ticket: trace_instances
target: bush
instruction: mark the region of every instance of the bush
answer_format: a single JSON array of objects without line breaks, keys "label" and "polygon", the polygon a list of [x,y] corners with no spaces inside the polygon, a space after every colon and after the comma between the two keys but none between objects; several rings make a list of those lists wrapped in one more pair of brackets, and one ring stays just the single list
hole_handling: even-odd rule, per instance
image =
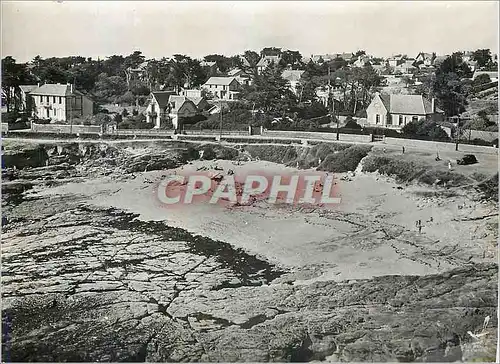
[{"label": "bush", "polygon": [[448,141],[450,140],[447,134],[436,122],[430,120],[422,119],[417,121],[413,121],[404,126],[401,131],[404,136],[416,139],[432,140],[437,141]]},{"label": "bush", "polygon": [[361,125],[358,124],[355,119],[354,119],[350,116],[349,115],[346,119],[346,123],[344,127],[348,129],[362,129]]},{"label": "bush", "polygon": [[20,118],[20,113],[15,111],[11,112],[8,112],[2,113],[2,118],[1,118],[3,123],[13,124],[14,123]]},{"label": "bush", "polygon": [[340,151],[334,154],[329,154],[322,162],[317,170],[339,173],[351,171],[354,171],[357,167],[362,159],[368,154],[371,149],[371,146],[361,146],[355,145]]},{"label": "bush", "polygon": [[134,108],[132,111],[132,115],[135,116],[139,115],[139,114],[138,110]]},{"label": "bush", "polygon": [[110,122],[111,121],[111,117],[108,114],[100,113],[96,115],[94,115],[93,120],[93,122],[88,124],[89,125],[93,124],[95,125],[99,125],[99,126]]},{"label": "bush", "polygon": [[123,119],[122,115],[118,114],[115,114],[114,118],[112,119],[117,123],[119,123],[123,121]]}]

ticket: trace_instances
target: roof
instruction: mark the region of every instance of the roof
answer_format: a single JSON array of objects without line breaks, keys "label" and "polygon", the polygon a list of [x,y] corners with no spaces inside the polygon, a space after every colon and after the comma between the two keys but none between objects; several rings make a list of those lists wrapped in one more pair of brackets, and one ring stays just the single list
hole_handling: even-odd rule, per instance
[{"label": "roof", "polygon": [[325,54],[321,55],[312,55],[311,58],[316,64],[321,58],[324,61],[330,61],[335,59],[340,55],[336,54]]},{"label": "roof", "polygon": [[244,56],[240,56],[240,60],[241,60],[243,66],[250,67],[250,63],[248,61]]},{"label": "roof", "polygon": [[197,107],[201,102],[205,100],[205,98],[203,97],[185,97],[188,98],[186,99],[192,101]]},{"label": "roof", "polygon": [[239,68],[235,68],[233,69],[232,69],[228,72],[228,76],[231,76],[236,77],[239,73],[244,72]]},{"label": "roof", "polygon": [[39,87],[38,85],[21,85],[19,86],[22,91],[26,93],[29,93]]},{"label": "roof", "polygon": [[171,111],[174,112],[174,113],[179,111],[184,104],[189,103],[193,103],[193,104],[196,108],[196,105],[191,100],[184,96],[172,95],[169,99],[169,103],[173,103],[173,107]]},{"label": "roof", "polygon": [[155,92],[152,92],[152,93],[154,97],[157,101],[161,109],[167,106],[169,101],[170,96],[175,95],[176,95],[175,91],[159,91]]},{"label": "roof", "polygon": [[70,85],[64,84],[44,84],[43,86],[37,87],[30,92],[33,95],[38,95],[59,96],[66,96],[71,94],[71,92]]},{"label": "roof", "polygon": [[420,52],[417,56],[416,58],[422,57],[425,60],[432,60],[434,55],[435,54],[431,53]]},{"label": "roof", "polygon": [[205,83],[205,85],[229,85],[234,81],[239,82],[233,77],[210,77]]},{"label": "roof", "polygon": [[[425,115],[432,114],[432,102],[420,95],[413,95],[391,94],[390,95],[384,94],[379,94],[383,104],[389,113],[400,114]],[[436,112],[440,113],[443,111],[436,107]]]},{"label": "roof", "polygon": [[301,79],[302,75],[305,71],[301,70],[284,70],[281,76],[285,79],[289,81],[298,81]]}]

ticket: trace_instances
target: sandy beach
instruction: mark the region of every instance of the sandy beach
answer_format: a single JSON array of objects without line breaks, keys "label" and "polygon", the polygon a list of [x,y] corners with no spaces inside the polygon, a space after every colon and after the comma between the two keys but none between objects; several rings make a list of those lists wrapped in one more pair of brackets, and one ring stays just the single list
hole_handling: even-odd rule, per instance
[{"label": "sandy beach", "polygon": [[[494,247],[494,234],[484,221],[461,221],[470,217],[487,215],[495,210],[493,205],[473,201],[470,194],[458,193],[450,197],[435,195],[436,188],[415,185],[402,188],[391,179],[377,174],[356,172],[336,175],[336,181],[342,202],[333,208],[304,209],[299,206],[285,206],[258,202],[252,206],[226,206],[207,204],[178,205],[173,208],[160,204],[154,189],[164,176],[174,173],[193,173],[200,169],[223,169],[223,175],[231,168],[236,176],[257,170],[271,174],[298,173],[296,169],[265,161],[236,162],[224,160],[195,161],[178,169],[138,173],[134,179],[121,181],[107,177],[98,178],[80,183],[72,183],[38,192],[41,194],[74,194],[87,196],[90,204],[107,207],[113,207],[140,214],[140,219],[147,221],[164,221],[166,225],[183,228],[192,233],[223,241],[288,269],[292,272],[284,278],[298,283],[307,283],[313,280],[334,280],[359,279],[388,274],[421,275],[441,272],[471,261],[495,261]],[[415,223],[421,219],[421,233]],[[491,247],[491,254],[483,253]]]}]

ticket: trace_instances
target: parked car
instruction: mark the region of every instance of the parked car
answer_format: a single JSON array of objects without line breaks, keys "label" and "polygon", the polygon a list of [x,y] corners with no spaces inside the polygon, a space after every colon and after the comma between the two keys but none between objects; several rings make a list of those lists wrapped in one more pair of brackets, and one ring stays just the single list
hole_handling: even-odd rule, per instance
[{"label": "parked car", "polygon": [[475,155],[471,154],[467,154],[461,159],[457,160],[457,164],[460,165],[468,165],[478,163],[477,159],[476,159]]}]

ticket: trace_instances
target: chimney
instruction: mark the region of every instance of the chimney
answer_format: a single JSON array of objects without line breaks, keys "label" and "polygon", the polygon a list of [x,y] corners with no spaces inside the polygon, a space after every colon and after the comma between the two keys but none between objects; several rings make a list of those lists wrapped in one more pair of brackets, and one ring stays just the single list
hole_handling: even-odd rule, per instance
[{"label": "chimney", "polygon": [[435,99],[436,98],[432,98],[431,103],[431,107],[432,113],[435,113],[436,112]]}]

